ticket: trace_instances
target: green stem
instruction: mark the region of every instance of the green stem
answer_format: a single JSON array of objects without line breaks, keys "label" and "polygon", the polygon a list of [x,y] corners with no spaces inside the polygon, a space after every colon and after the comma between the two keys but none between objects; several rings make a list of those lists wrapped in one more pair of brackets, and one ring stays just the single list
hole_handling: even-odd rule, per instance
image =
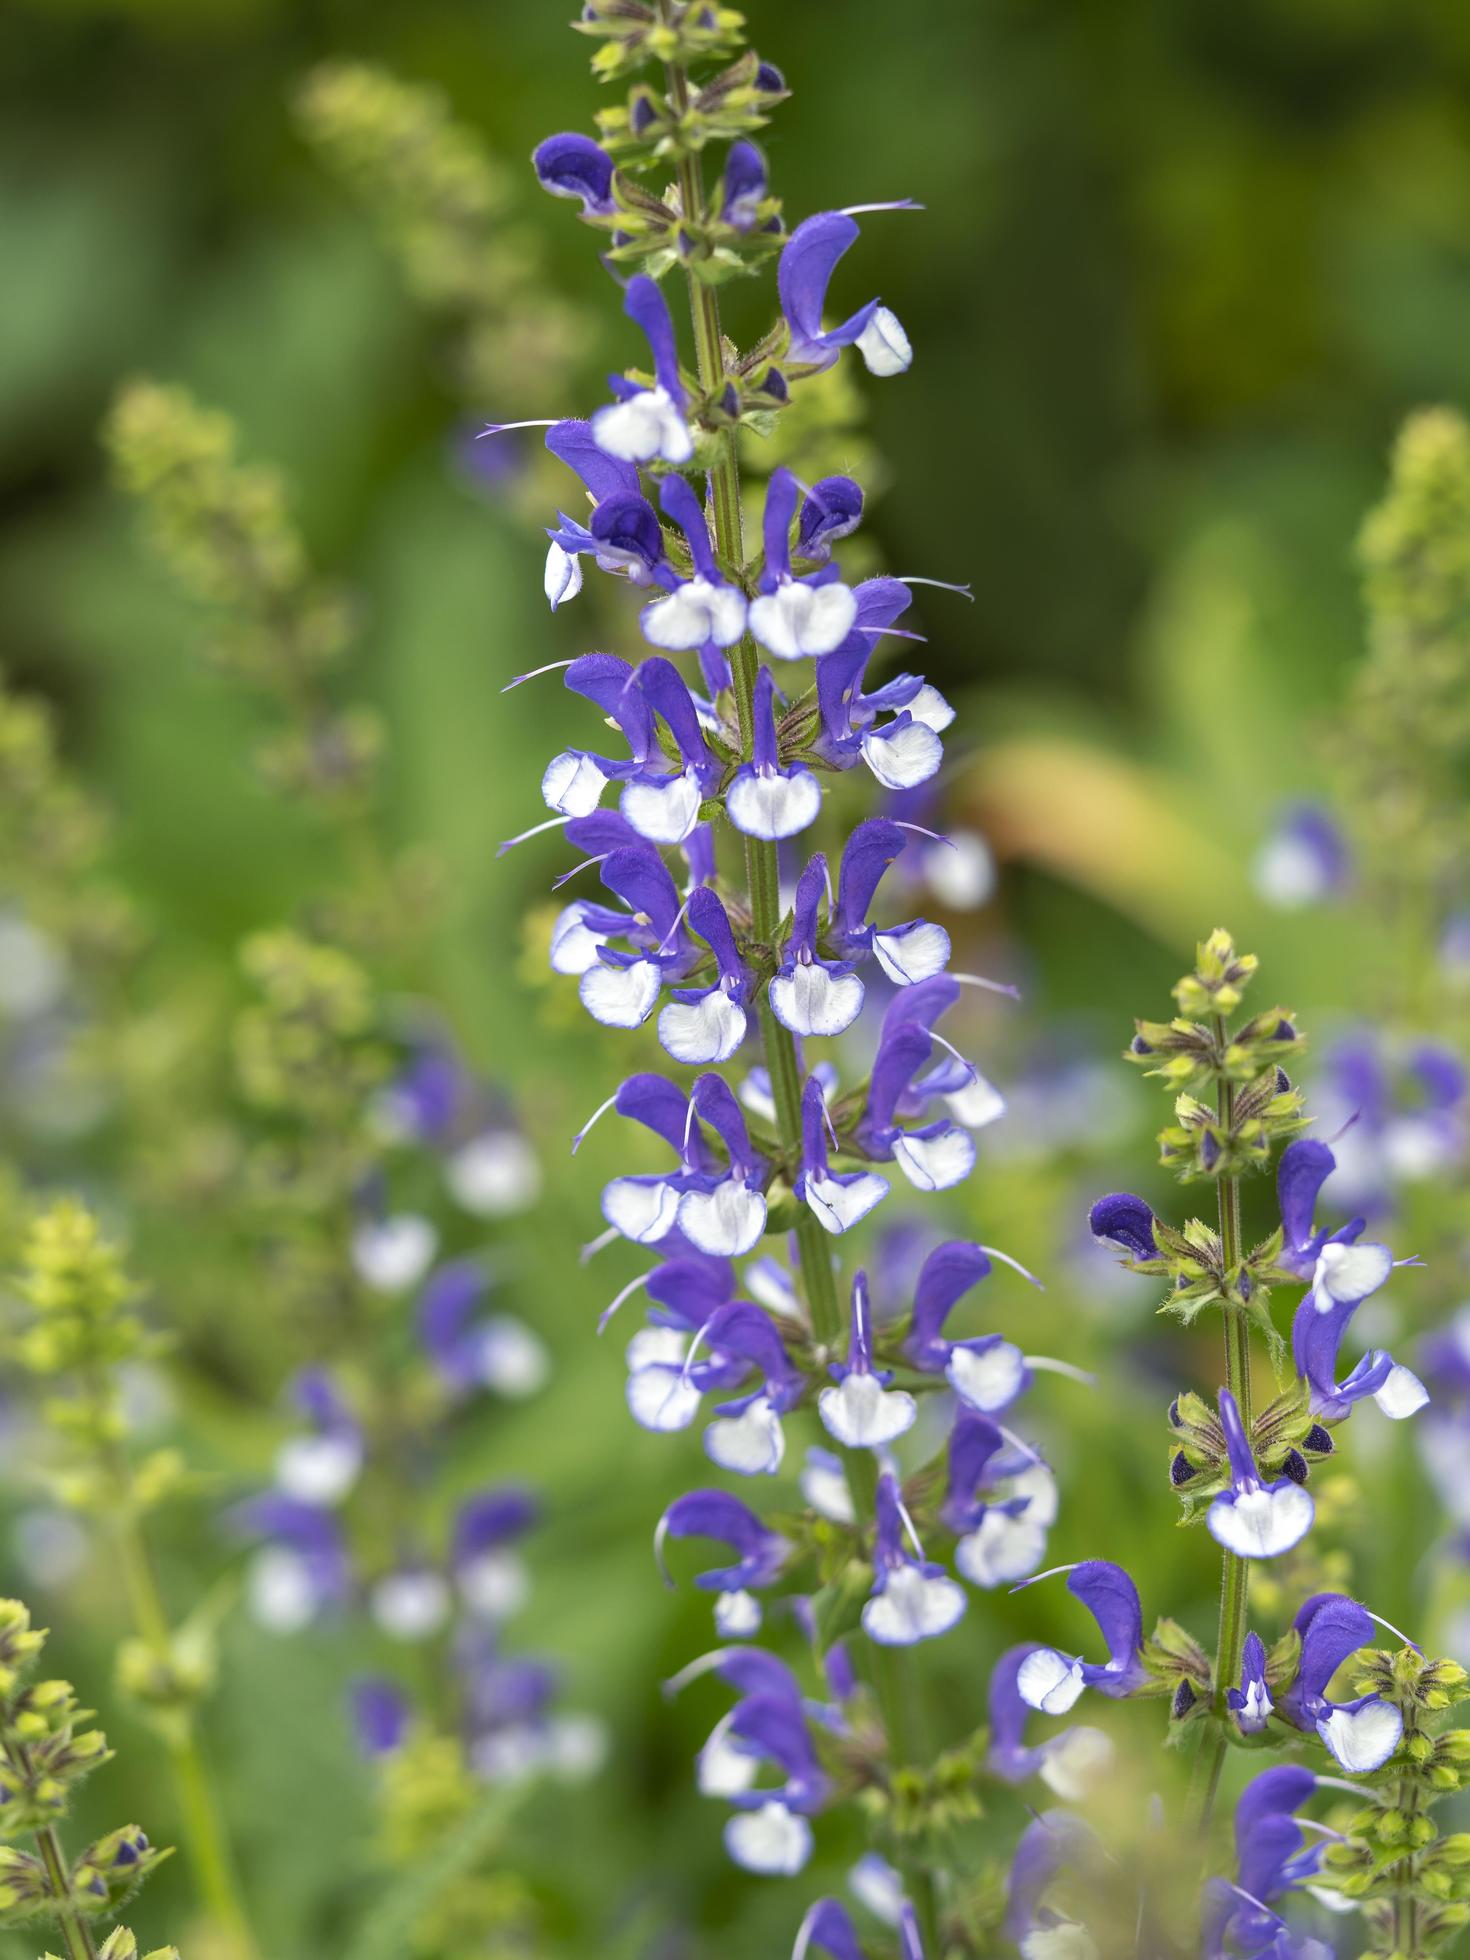
[{"label": "green stem", "polygon": [[[1395,1893],[1392,1910],[1392,1952],[1397,1960],[1421,1960],[1420,1933],[1417,1891],[1417,1859],[1411,1855],[1395,1867]],[[1396,1788],[1396,1807],[1412,1822],[1421,1809],[1421,1786],[1415,1778],[1402,1778]],[[1405,1742],[1417,1732],[1418,1726],[1413,1708],[1405,1709]]]},{"label": "green stem", "polygon": [[[167,1740],[185,1833],[200,1895],[217,1927],[229,1942],[231,1960],[257,1960],[258,1954],[236,1875],[227,1831],[191,1709],[185,1706],[172,1711]],[[114,1540],[135,1627],[143,1642],[163,1659],[171,1654],[172,1633],[147,1548],[130,1501],[130,1469],[119,1448],[109,1447],[103,1455],[114,1488],[124,1493],[114,1516]]]},{"label": "green stem", "polygon": [[[67,1950],[67,1960],[96,1960],[97,1951],[87,1919],[72,1905],[70,1867],[55,1826],[45,1824],[34,1833],[38,1851],[55,1901],[55,1922]],[[28,1751],[23,1744],[13,1740],[6,1745],[5,1751],[23,1784],[29,1789],[33,1780],[33,1768]]]},{"label": "green stem", "polygon": [[[841,1343],[844,1322],[826,1233],[809,1208],[802,1205],[795,1230],[802,1284],[817,1342],[829,1350]],[[782,1149],[788,1165],[799,1161],[801,1145],[801,1080],[793,1035],[778,1022],[763,991],[758,1011]],[[894,1769],[922,1762],[923,1754],[911,1696],[912,1683],[898,1650],[874,1647],[873,1681]],[[743,578],[745,553],[735,430],[722,431],[709,471],[717,556],[734,576]],[[753,934],[760,946],[773,952],[781,918],[776,844],[747,836],[745,855]],[[688,278],[698,372],[706,394],[722,385],[725,370],[717,294],[689,268]],[[900,1842],[897,1857],[907,1895],[917,1915],[926,1954],[942,1960],[933,1876],[919,1853]],[[759,666],[758,649],[748,634],[733,652],[732,669],[742,755],[753,753],[752,702]],[[877,1464],[869,1451],[848,1454],[848,1475],[859,1517],[871,1524],[875,1517]],[[690,153],[679,161],[679,182],[685,216],[697,227],[706,215],[698,157]],[[676,65],[667,69],[672,102],[682,114],[689,101],[687,78]]]},{"label": "green stem", "polygon": [[[1228,1744],[1228,1690],[1239,1681],[1247,1628],[1249,1581],[1249,1562],[1228,1551],[1222,1551],[1221,1599],[1214,1679],[1213,1720],[1206,1730],[1195,1760],[1187,1807],[1191,1828],[1204,1832],[1210,1824]],[[1249,1324],[1244,1309],[1233,1303],[1224,1306],[1226,1386],[1235,1399],[1248,1435],[1253,1417]],[[1232,1175],[1217,1179],[1222,1264],[1227,1284],[1242,1255],[1239,1180]],[[1235,1093],[1233,1084],[1221,1078],[1218,1087],[1217,1108],[1220,1127],[1229,1139],[1233,1133]],[[1217,1044],[1222,1057],[1229,1038],[1225,1023],[1219,1016],[1214,1023]]]}]

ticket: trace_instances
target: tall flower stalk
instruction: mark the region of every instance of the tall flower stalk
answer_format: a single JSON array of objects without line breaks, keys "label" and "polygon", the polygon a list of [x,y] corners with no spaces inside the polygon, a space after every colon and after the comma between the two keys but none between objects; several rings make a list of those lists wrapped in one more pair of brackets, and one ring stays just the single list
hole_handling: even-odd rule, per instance
[{"label": "tall flower stalk", "polygon": [[[1130,1642],[1108,1641],[1118,1693],[1168,1697],[1171,1740],[1195,1750],[1183,1843],[1204,1848],[1210,1874],[1219,1871],[1213,1819],[1227,1756],[1293,1744],[1291,1757],[1251,1778],[1235,1806],[1233,1874],[1207,1877],[1196,1932],[1145,1890],[1134,1909],[1158,1952],[1203,1954],[1207,1960],[1330,1960],[1335,1946],[1296,1925],[1292,1900],[1309,1893],[1361,1911],[1372,1953],[1413,1960],[1442,1951],[1470,1918],[1464,1875],[1470,1840],[1440,1836],[1428,1811],[1463,1782],[1463,1735],[1443,1730],[1442,1715],[1466,1697],[1467,1675],[1455,1662],[1434,1659],[1349,1595],[1313,1589],[1269,1647],[1252,1624],[1249,1575],[1263,1561],[1283,1561],[1272,1595],[1286,1593],[1314,1519],[1313,1476],[1340,1453],[1342,1426],[1361,1402],[1398,1421],[1419,1413],[1429,1397],[1413,1371],[1376,1347],[1341,1374],[1340,1356],[1359,1310],[1401,1265],[1387,1245],[1365,1239],[1365,1220],[1318,1225],[1317,1205],[1337,1166],[1331,1145],[1300,1134],[1310,1120],[1290,1074],[1303,1045],[1293,1014],[1279,1007],[1238,1018],[1257,962],[1216,931],[1174,991],[1180,1013],[1169,1022],[1139,1021],[1127,1056],[1175,1092],[1173,1120],[1159,1135],[1162,1164],[1182,1180],[1217,1184],[1218,1227],[1194,1217],[1178,1228],[1130,1193],[1101,1198],[1090,1213],[1094,1235],[1124,1252],[1132,1269],[1168,1281],[1161,1310],[1189,1323],[1218,1309],[1225,1327],[1224,1380],[1212,1399],[1186,1389],[1170,1404],[1170,1479],[1188,1523],[1202,1521],[1221,1549],[1221,1614],[1213,1655],[1171,1619],[1144,1640],[1140,1617],[1129,1616]],[[1071,1937],[1076,1953],[1109,1952],[1099,1895],[1085,1889],[1104,1854],[1090,1828],[1066,1812],[1053,1812],[1026,1836],[1012,1873],[1010,1926]],[[1049,1715],[1066,1712],[1106,1672],[1050,1648],[1024,1656],[1014,1679],[1022,1702]],[[1289,1349],[1294,1379],[1261,1409],[1252,1395],[1251,1346],[1263,1342],[1279,1368],[1288,1354],[1271,1315],[1271,1290],[1303,1284]],[[1252,1246],[1241,1234],[1241,1182],[1274,1166],[1280,1224]],[[1103,1597],[1086,1564],[1073,1570],[1070,1589]],[[1397,1650],[1372,1647],[1377,1626],[1396,1636]],[[1333,1806],[1325,1818],[1301,1815],[1317,1797]],[[1115,1596],[1126,1578],[1111,1567]]]},{"label": "tall flower stalk", "polygon": [[[651,1316],[627,1347],[629,1410],[650,1431],[686,1430],[713,1396],[704,1452],[721,1471],[755,1481],[782,1472],[789,1424],[820,1424],[800,1478],[800,1503],[771,1520],[723,1486],[687,1492],[659,1520],[660,1561],[683,1539],[722,1541],[729,1560],[700,1574],[723,1646],[683,1670],[674,1687],[710,1673],[738,1697],[699,1755],[700,1790],[730,1804],[725,1847],[749,1872],[793,1876],[811,1856],[814,1817],[837,1802],[861,1801],[882,1854],[859,1887],[912,1955],[947,1953],[975,1920],[978,1890],[947,1858],[946,1833],[978,1811],[980,1781],[1017,1782],[1040,1765],[1011,1690],[994,1751],[983,1731],[936,1759],[906,1650],[957,1626],[969,1597],[933,1553],[948,1544],[960,1574],[985,1589],[1039,1566],[1057,1501],[1049,1469],[1007,1422],[1039,1369],[1075,1372],[996,1333],[954,1338],[949,1315],[1008,1256],[966,1241],[937,1244],[899,1291],[883,1267],[840,1273],[833,1246],[890,1195],[890,1169],[926,1194],[952,1188],[974,1167],[973,1131],[1000,1116],[1005,1102],[936,1025],[981,978],[949,973],[949,935],[927,919],[881,920],[883,874],[928,831],[877,816],[855,824],[831,865],[824,851],[782,860],[820,822],[842,776],[866,770],[889,795],[933,782],[953,710],[918,673],[873,677],[925,580],[878,577],[849,585],[833,549],[862,522],[864,490],[845,474],[804,483],[783,465],[769,470],[756,540],[748,532],[739,447],[775,428],[801,389],[855,352],[874,376],[901,375],[913,357],[901,322],[878,298],[828,325],[828,289],[861,237],[858,215],[911,210],[907,200],[820,213],[788,231],[753,135],[788,93],[780,72],[744,45],[739,16],[705,4],[592,2],[576,26],[600,43],[593,68],[628,92],[599,118],[603,140],[563,132],[537,147],[537,176],[599,229],[652,365],[612,379],[613,400],[590,416],[491,428],[545,426],[547,448],[580,478],[590,507],[551,526],[544,587],[554,610],[578,598],[586,561],[640,595],[638,655],[596,653],[556,665],[627,743],[627,757],[576,747],[552,758],[541,782],[550,817],[507,845],[560,828],[607,896],[571,899],[551,926],[550,961],[607,1029],[656,1028],[666,1068],[630,1074],[582,1129],[613,1112],[647,1127],[675,1153],[674,1169],[614,1177],[602,1194],[607,1233],[661,1258],[621,1290],[602,1321],[642,1294]],[[775,259],[780,316],[746,351],[724,336],[719,289]],[[784,1661],[747,1643],[782,1609],[805,1631],[822,1686],[818,1700]],[[859,1936],[845,1905],[824,1899],[802,1921],[795,1950],[855,1956]],[[661,281],[687,290],[691,369]],[[830,1058],[869,1057],[845,1090]],[[1094,1774],[1106,1764],[1105,1738],[1082,1742]],[[1069,1788],[1089,1780],[1077,1753]]]},{"label": "tall flower stalk", "polygon": [[[340,874],[295,925],[252,933],[239,951],[247,992],[219,1046],[234,1059],[233,1081],[213,1085],[235,1128],[238,1168],[224,1216],[251,1270],[268,1265],[281,1351],[297,1363],[282,1387],[290,1410],[269,1483],[231,1509],[227,1523],[251,1547],[245,1591],[256,1621],[280,1636],[362,1615],[376,1637],[377,1663],[343,1698],[374,1776],[385,1862],[408,1875],[444,1836],[510,1809],[503,1790],[537,1771],[585,1775],[601,1756],[597,1724],[559,1711],[555,1668],[514,1651],[507,1629],[530,1590],[518,1548],[540,1507],[520,1485],[475,1489],[444,1519],[433,1487],[455,1429],[491,1395],[513,1401],[539,1392],[550,1368],[540,1337],[502,1306],[487,1240],[497,1223],[535,1202],[541,1169],[504,1099],[472,1070],[424,988],[406,1001],[396,990],[417,981],[434,882],[420,855],[399,849],[381,821],[378,775],[386,731],[350,684],[353,603],[313,566],[278,472],[241,459],[233,425],[177,389],[136,382],[119,397],[107,431],[122,482],[141,500],[155,545],[183,585],[214,608],[218,655],[271,709],[275,727],[254,758],[266,788],[312,815],[337,848]],[[471,1871],[440,1889],[419,1913],[414,1936],[434,1946],[521,1937],[536,1906],[512,1874]],[[440,185],[474,162],[442,128],[433,105],[363,78],[340,77],[321,112],[403,120],[447,147],[427,175]],[[483,185],[471,166],[467,199],[483,216]]]},{"label": "tall flower stalk", "polygon": [[199,1729],[199,1709],[214,1683],[215,1612],[206,1601],[179,1627],[172,1623],[157,1582],[144,1520],[179,1491],[190,1474],[176,1450],[139,1451],[129,1429],[124,1376],[157,1346],[135,1309],[138,1291],[89,1212],[73,1201],[61,1200],[42,1212],[32,1225],[16,1290],[30,1314],[18,1337],[18,1352],[26,1370],[45,1386],[42,1415],[56,1446],[48,1471],[70,1507],[95,1521],[112,1552],[132,1628],[116,1657],[119,1688],[146,1716],[166,1746],[200,1899],[232,1960],[251,1960],[257,1951],[235,1868],[234,1854]]}]

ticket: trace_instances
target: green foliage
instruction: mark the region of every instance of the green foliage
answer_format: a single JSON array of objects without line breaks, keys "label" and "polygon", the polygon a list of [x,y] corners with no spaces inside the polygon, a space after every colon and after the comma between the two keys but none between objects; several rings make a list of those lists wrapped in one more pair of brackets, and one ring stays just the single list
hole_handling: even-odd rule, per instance
[{"label": "green foliage", "polygon": [[352,613],[345,594],[312,571],[303,538],[289,515],[283,478],[271,467],[240,461],[236,428],[226,415],[200,407],[184,389],[137,380],[118,393],[104,433],[121,486],[143,506],[150,540],[169,569],[189,591],[212,608],[218,625],[212,652],[221,663],[265,692],[285,726],[258,751],[258,765],[277,789],[333,812],[360,804],[370,792],[382,739],[377,717],[359,707],[336,709],[322,690],[324,676],[340,662],[352,638]]},{"label": "green foliage", "polygon": [[[1231,1178],[1266,1167],[1274,1148],[1305,1128],[1302,1098],[1281,1067],[1281,1059],[1301,1053],[1301,1038],[1288,1011],[1274,1008],[1231,1030],[1227,1019],[1239,1007],[1258,963],[1253,955],[1239,955],[1229,934],[1219,929],[1198,948],[1197,966],[1173,988],[1182,1016],[1166,1024],[1140,1020],[1126,1058],[1177,1090],[1173,1122],[1159,1134],[1160,1161],[1182,1180]],[[1206,1246],[1196,1245],[1165,1253],[1184,1261],[1175,1276],[1185,1281],[1179,1304],[1200,1300],[1193,1290],[1205,1276],[1193,1270]],[[1257,1248],[1253,1278],[1268,1278],[1266,1248]],[[1208,1088],[1216,1093],[1213,1107],[1193,1091]]]},{"label": "green foliage", "polygon": [[1470,425],[1456,410],[1424,410],[1405,421],[1395,444],[1387,493],[1365,522],[1358,542],[1369,621],[1369,650],[1353,677],[1351,697],[1337,732],[1337,747],[1348,784],[1353,823],[1380,889],[1420,892],[1439,886],[1441,898],[1463,896],[1470,837],[1465,812],[1465,768],[1470,759]]},{"label": "green foliage", "polygon": [[439,91],[402,82],[384,69],[360,62],[332,62],[312,71],[296,93],[299,128],[322,160],[376,221],[399,264],[411,297],[447,325],[455,384],[468,400],[478,404],[502,399],[510,377],[528,402],[554,398],[585,339],[578,316],[547,292],[538,235],[514,221],[515,199],[505,174],[473,130],[453,118]]}]

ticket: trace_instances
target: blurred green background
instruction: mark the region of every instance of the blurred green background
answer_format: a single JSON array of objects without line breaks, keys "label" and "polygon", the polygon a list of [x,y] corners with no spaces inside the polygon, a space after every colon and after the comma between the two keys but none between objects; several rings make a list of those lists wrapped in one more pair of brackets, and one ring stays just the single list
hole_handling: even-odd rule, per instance
[{"label": "blurred green background", "polygon": [[[1386,952],[1360,914],[1282,920],[1252,898],[1244,868],[1280,800],[1324,783],[1318,733],[1362,644],[1352,540],[1405,411],[1465,395],[1470,306],[1470,14],[1453,0],[1109,0],[930,0],[921,8],[833,1],[750,13],[755,41],[793,88],[765,144],[788,214],[906,194],[926,215],[873,222],[862,251],[919,350],[909,377],[868,389],[868,432],[888,484],[870,528],[891,569],[972,582],[974,607],[925,606],[926,670],[959,704],[974,752],[948,785],[952,811],[979,818],[1003,861],[996,902],[956,927],[969,963],[1021,974],[1024,1009],[974,1015],[967,1043],[1002,1084],[1077,1055],[1108,1066],[1137,1014],[1160,1014],[1195,937],[1224,922],[1264,960],[1263,990],[1313,1017],[1362,1005]],[[529,1474],[549,1498],[523,1640],[565,1664],[568,1702],[611,1723],[610,1768],[587,1788],[532,1797],[510,1832],[566,1953],[678,1956],[775,1953],[855,1845],[832,1826],[802,1881],[761,1884],[729,1869],[689,1758],[725,1703],[706,1685],[670,1709],[657,1683],[708,1643],[707,1607],[657,1584],[649,1535],[662,1504],[702,1473],[697,1438],[651,1439],[625,1420],[617,1348],[592,1339],[595,1312],[639,1266],[625,1247],[579,1269],[570,1248],[596,1228],[596,1191],[627,1150],[605,1131],[571,1165],[565,1142],[633,1059],[530,976],[520,923],[565,860],[545,839],[497,863],[495,842],[537,819],[539,759],[581,724],[553,681],[501,696],[510,674],[587,648],[590,611],[547,616],[539,593],[538,499],[469,487],[450,452],[462,416],[440,334],[407,297],[373,227],[302,145],[288,103],[303,74],[324,57],[363,56],[442,90],[512,172],[556,295],[586,313],[587,357],[566,399],[476,398],[473,421],[585,411],[630,350],[591,237],[537,192],[524,157],[548,130],[589,127],[598,96],[561,6],[329,0],[16,0],[0,47],[0,657],[12,681],[56,704],[68,757],[115,813],[122,868],[171,957],[229,978],[241,935],[286,917],[324,871],[314,832],[264,800],[244,762],[253,711],[195,660],[201,625],[139,549],[132,515],[108,487],[96,431],[117,383],[137,371],[180,381],[239,420],[247,453],[281,463],[318,562],[351,585],[363,606],[361,687],[388,715],[392,829],[443,856],[450,902],[424,963],[476,1062],[512,1090],[549,1169],[542,1207],[510,1233],[514,1301],[554,1348],[557,1379],[539,1403],[486,1419],[455,1475]],[[1099,1366],[1104,1386],[1036,1397],[1064,1490],[1055,1557],[1115,1556],[1138,1573],[1146,1605],[1209,1626],[1214,1560],[1169,1524],[1157,1411],[1179,1380],[1212,1381],[1210,1354],[1152,1326],[1147,1281],[1120,1292],[1074,1258],[1084,1203],[1103,1188],[1156,1184],[1153,1091],[1117,1066],[1114,1110],[1062,1096],[1044,1150],[993,1133],[976,1179],[922,1222],[1001,1242],[1049,1279],[1026,1338]],[[270,1641],[236,1617],[209,1726],[272,1960],[353,1953],[371,1903],[369,1799],[338,1715],[343,1640]],[[189,1290],[188,1220],[142,1249],[166,1280],[159,1316],[204,1329],[185,1353],[184,1430],[232,1492],[268,1465],[276,1419],[226,1392],[231,1349]],[[1023,1630],[1076,1638],[1066,1604],[976,1596],[963,1631],[921,1659],[958,1732],[978,1719],[987,1663]],[[85,1694],[107,1708],[108,1599],[97,1578],[36,1602]],[[1356,1544],[1358,1588],[1413,1629],[1426,1608],[1428,1532]],[[99,1815],[131,1810],[160,1838],[173,1828],[145,1735],[108,1711],[125,1758],[97,1783]],[[187,1939],[185,1886],[174,1868],[137,1909],[139,1934]],[[208,1523],[169,1553],[182,1596],[228,1558]],[[1408,1448],[1375,1435],[1381,1476],[1414,1503]],[[1423,1314],[1455,1302],[1445,1272],[1423,1283]],[[1008,1843],[1024,1812],[1003,1800],[995,1843]],[[993,1281],[999,1325],[1023,1304]]]}]

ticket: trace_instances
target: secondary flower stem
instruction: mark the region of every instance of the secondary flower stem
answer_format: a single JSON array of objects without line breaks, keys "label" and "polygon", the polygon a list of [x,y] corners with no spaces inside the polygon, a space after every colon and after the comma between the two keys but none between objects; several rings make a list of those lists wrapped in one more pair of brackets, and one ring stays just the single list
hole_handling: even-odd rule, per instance
[{"label": "secondary flower stem", "polygon": [[[55,1913],[56,1926],[66,1948],[67,1960],[96,1960],[97,1950],[87,1921],[71,1904],[70,1869],[55,1826],[45,1825],[35,1832],[36,1844],[56,1906]],[[23,1782],[29,1784],[32,1774],[31,1760],[25,1746],[17,1741],[10,1741],[2,1751],[11,1761]]]},{"label": "secondary flower stem", "polygon": [[[809,1208],[802,1205],[795,1231],[803,1287],[817,1343],[833,1349],[841,1340],[844,1322],[826,1233]],[[778,1022],[763,991],[758,1011],[780,1142],[789,1164],[798,1161],[801,1146],[800,1075],[793,1035]],[[724,431],[709,469],[716,553],[738,577],[744,570],[744,544],[735,431]],[[894,1769],[911,1765],[917,1757],[907,1675],[897,1651],[874,1646],[873,1682]],[[773,949],[780,923],[779,874],[775,842],[746,837],[745,854],[753,934],[762,945]],[[707,393],[723,383],[724,363],[717,294],[690,267],[688,278],[699,379]],[[900,1847],[898,1858],[906,1893],[917,1915],[926,1952],[941,1960],[932,1874],[919,1856]],[[752,700],[760,662],[757,648],[748,634],[732,652],[732,667],[743,757],[753,754]],[[847,1455],[848,1474],[859,1518],[874,1521],[878,1468],[870,1452],[859,1450]],[[703,183],[697,157],[688,154],[678,165],[684,215],[697,227],[705,216]],[[671,100],[680,111],[688,105],[688,80],[677,66],[669,66]]]},{"label": "secondary flower stem", "polygon": [[[201,1897],[227,1944],[227,1960],[257,1960],[257,1952],[235,1874],[229,1841],[191,1707],[183,1706],[169,1712],[165,1735],[173,1768],[183,1824]],[[166,1664],[174,1642],[147,1547],[129,1501],[125,1498],[114,1514],[114,1540],[136,1631],[149,1648]],[[121,1451],[111,1447],[102,1452],[113,1489],[128,1491],[131,1471]]]},{"label": "secondary flower stem", "polygon": [[[1188,1807],[1192,1826],[1204,1831],[1211,1819],[1227,1747],[1228,1692],[1239,1680],[1248,1617],[1249,1563],[1228,1550],[1222,1550],[1221,1598],[1214,1691],[1214,1722],[1207,1728],[1196,1759]],[[1253,1413],[1249,1324],[1244,1308],[1233,1303],[1224,1306],[1226,1384],[1238,1406],[1248,1435]],[[1227,1284],[1241,1258],[1240,1183],[1232,1174],[1217,1179],[1222,1262]],[[1217,1107],[1220,1126],[1229,1139],[1233,1131],[1235,1086],[1222,1078],[1218,1086]],[[1216,1043],[1222,1057],[1229,1037],[1224,1020],[1215,1018]]]}]

